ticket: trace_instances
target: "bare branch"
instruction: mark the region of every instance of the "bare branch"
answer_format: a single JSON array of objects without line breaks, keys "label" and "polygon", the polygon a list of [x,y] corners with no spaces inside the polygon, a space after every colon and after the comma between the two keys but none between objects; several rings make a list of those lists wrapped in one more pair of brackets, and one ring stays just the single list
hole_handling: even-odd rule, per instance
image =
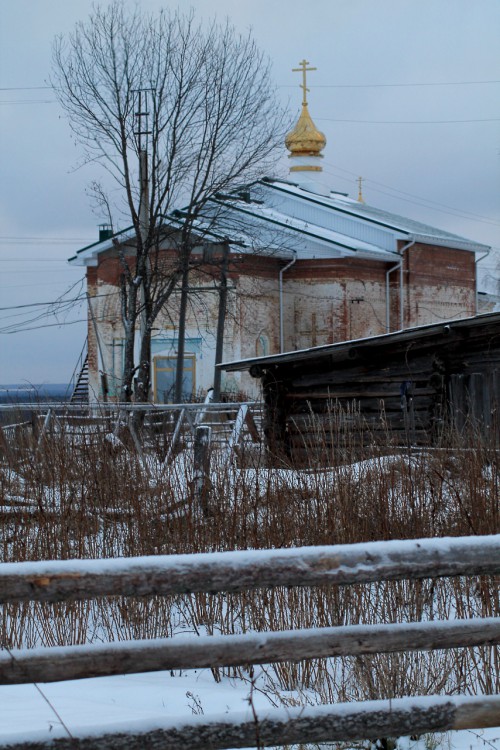
[{"label": "bare branch", "polygon": [[[120,253],[122,308],[126,356],[123,381],[130,394],[134,351],[133,341],[142,311],[141,335],[151,331],[156,318],[170,297],[187,265],[193,248],[207,228],[202,229],[199,220],[207,203],[220,191],[228,191],[263,174],[274,162],[288,123],[271,82],[269,62],[258,49],[250,34],[241,37],[228,22],[201,25],[192,13],[163,10],[153,16],[137,6],[132,11],[118,0],[105,7],[96,6],[87,21],[78,23],[71,35],[54,40],[52,85],[88,164],[102,167],[118,186],[119,204],[135,234],[133,259]],[[109,217],[114,212],[109,197],[95,180],[91,190]],[[173,224],[164,218],[180,205],[185,205],[181,220]],[[139,150],[147,152],[147,168],[140,179]],[[150,357],[141,344],[143,382]],[[147,214],[139,212],[145,183],[148,194]],[[138,91],[146,105],[138,115]],[[169,251],[173,257],[168,265],[160,259]],[[212,210],[209,227],[216,222],[216,211]]]}]

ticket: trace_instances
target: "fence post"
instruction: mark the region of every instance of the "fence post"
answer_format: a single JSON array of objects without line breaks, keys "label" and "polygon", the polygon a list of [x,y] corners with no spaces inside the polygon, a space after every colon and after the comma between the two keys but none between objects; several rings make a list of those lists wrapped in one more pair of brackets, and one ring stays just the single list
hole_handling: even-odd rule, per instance
[{"label": "fence post", "polygon": [[211,490],[210,469],[210,456],[211,426],[196,426],[193,450],[194,469],[193,474],[193,494],[194,498],[199,504],[204,516],[212,515],[209,508],[209,502]]},{"label": "fence post", "polygon": [[173,459],[175,451],[179,438],[182,426],[184,420],[186,415],[186,410],[184,406],[180,412],[177,418],[172,436],[168,450],[163,463],[163,467],[168,467],[170,463],[171,459]]},{"label": "fence post", "polygon": [[43,425],[39,435],[38,440],[37,447],[40,448],[44,437],[52,425],[53,417],[52,409],[49,408],[45,417]]},{"label": "fence post", "polygon": [[0,455],[2,452],[10,463],[13,458],[12,453],[9,442],[6,437],[3,429],[0,424]]},{"label": "fence post", "polygon": [[233,429],[228,441],[224,456],[225,461],[230,461],[239,442],[241,433],[247,417],[248,408],[248,404],[242,404],[238,410]]}]

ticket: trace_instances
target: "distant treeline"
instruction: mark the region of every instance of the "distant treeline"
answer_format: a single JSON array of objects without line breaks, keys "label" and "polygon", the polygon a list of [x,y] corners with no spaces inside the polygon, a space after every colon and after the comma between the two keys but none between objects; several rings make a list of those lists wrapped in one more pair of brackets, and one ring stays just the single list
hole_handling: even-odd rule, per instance
[{"label": "distant treeline", "polygon": [[5,385],[0,385],[0,403],[37,403],[47,401],[67,401],[71,395],[71,388],[66,384],[42,384],[38,385],[34,384],[7,384]]}]

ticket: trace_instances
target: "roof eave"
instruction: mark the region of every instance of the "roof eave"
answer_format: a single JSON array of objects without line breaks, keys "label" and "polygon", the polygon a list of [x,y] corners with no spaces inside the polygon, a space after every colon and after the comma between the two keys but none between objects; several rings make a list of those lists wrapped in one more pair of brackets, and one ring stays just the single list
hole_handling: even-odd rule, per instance
[{"label": "roof eave", "polygon": [[216,367],[228,372],[232,372],[248,370],[253,366],[259,366],[267,368],[283,364],[298,359],[313,359],[323,355],[336,355],[340,357],[353,348],[362,348],[372,346],[380,346],[386,343],[397,342],[414,339],[415,337],[422,338],[435,336],[444,331],[449,332],[454,329],[473,327],[491,319],[496,319],[500,325],[500,312],[483,314],[461,319],[444,321],[360,339],[356,339],[278,354],[236,361],[219,363]]},{"label": "roof eave", "polygon": [[77,251],[75,255],[69,258],[67,262],[71,265],[80,266],[97,265],[97,259],[100,254],[114,247],[117,240],[121,243],[126,240],[136,235],[132,226],[128,228],[121,230],[105,240],[99,241],[86,246]]},{"label": "roof eave", "polygon": [[455,239],[438,237],[430,235],[415,233],[408,233],[407,235],[408,239],[418,243],[427,244],[454,249],[464,250],[476,253],[488,252],[492,249],[490,246],[459,238]]}]

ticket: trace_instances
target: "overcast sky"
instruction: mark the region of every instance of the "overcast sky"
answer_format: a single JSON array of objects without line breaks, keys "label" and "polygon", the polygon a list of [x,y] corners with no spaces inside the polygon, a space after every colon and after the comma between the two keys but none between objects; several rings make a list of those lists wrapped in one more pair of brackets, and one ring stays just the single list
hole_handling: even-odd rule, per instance
[{"label": "overcast sky", "polygon": [[[184,4],[142,0],[139,6],[152,11],[164,6],[194,8],[198,16],[229,18],[240,31],[252,28],[256,41],[272,59],[275,82],[283,99],[298,115],[301,98],[298,74],[290,71],[305,57],[318,71],[309,75],[309,112],[328,138],[323,160],[325,176],[333,189],[357,195],[356,177],[362,176],[365,202],[423,221],[500,249],[500,0],[488,0],[278,0],[192,0]],[[4,308],[54,300],[76,283],[70,298],[79,294],[83,268],[69,268],[65,262],[76,250],[97,239],[97,226],[103,218],[93,214],[85,193],[87,184],[97,175],[93,166],[79,167],[79,148],[73,144],[67,123],[48,85],[53,36],[71,31],[76,21],[88,18],[92,3],[87,0],[0,0],[0,308],[0,383],[68,382],[87,333],[83,322],[85,307],[48,317],[44,306],[8,310]],[[490,289],[495,288],[496,262],[491,256],[484,263]]]}]

